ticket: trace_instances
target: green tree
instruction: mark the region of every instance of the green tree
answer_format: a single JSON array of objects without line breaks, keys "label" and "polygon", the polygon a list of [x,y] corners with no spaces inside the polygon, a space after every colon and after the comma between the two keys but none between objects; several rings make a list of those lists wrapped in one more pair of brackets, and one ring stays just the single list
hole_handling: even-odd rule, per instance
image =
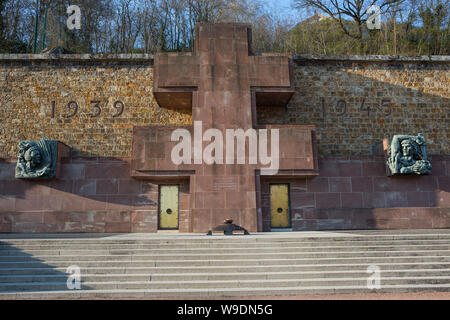
[{"label": "green tree", "polygon": [[433,55],[445,54],[449,49],[449,19],[448,0],[445,4],[440,0],[435,1],[429,0],[421,3],[418,9],[418,14],[421,20],[423,27],[418,33],[420,38],[420,47],[424,54]]}]

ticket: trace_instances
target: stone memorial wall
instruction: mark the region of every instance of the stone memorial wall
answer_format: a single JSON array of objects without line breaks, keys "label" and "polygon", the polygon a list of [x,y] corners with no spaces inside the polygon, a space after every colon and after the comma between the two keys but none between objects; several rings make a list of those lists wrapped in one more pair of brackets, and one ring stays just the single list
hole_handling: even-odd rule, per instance
[{"label": "stone memorial wall", "polygon": [[[317,177],[290,178],[262,177],[260,182],[262,221],[261,231],[270,231],[270,183],[290,183],[290,216],[293,230],[413,228],[450,228],[450,57],[293,56],[292,60],[295,92],[287,107],[271,106],[257,106],[258,123],[264,125],[315,125],[319,170]],[[160,108],[153,95],[154,58],[148,55],[66,55],[56,56],[0,55],[0,232],[156,232],[158,219],[158,184],[174,182],[164,177],[157,181],[133,178],[131,164],[133,128],[151,125],[185,126],[192,124],[192,111],[185,108]],[[14,177],[19,143],[24,140],[38,140],[43,139],[60,141],[72,148],[71,156],[61,159],[61,179],[47,181],[20,181]],[[432,175],[388,177],[382,147],[383,139],[401,134],[414,136],[420,133],[424,136],[432,169]],[[180,181],[180,231],[193,232],[189,211],[193,203],[188,178]],[[228,190],[235,180],[231,176],[213,183],[215,187]]]},{"label": "stone memorial wall", "polygon": [[[190,124],[192,120],[191,110],[160,109],[153,96],[153,57],[138,55],[98,56],[33,57],[29,56],[0,55],[0,158],[16,157],[18,143],[22,140],[38,140],[42,138],[62,141],[73,148],[74,155],[91,156],[129,157],[131,153],[132,126],[156,124]],[[286,108],[258,107],[258,119],[260,124],[282,124],[313,125],[317,126],[318,145],[320,154],[333,155],[370,155],[375,147],[385,138],[397,134],[422,134],[427,138],[429,154],[449,155],[450,151],[450,61],[449,57],[372,57],[294,56],[295,94]]]}]

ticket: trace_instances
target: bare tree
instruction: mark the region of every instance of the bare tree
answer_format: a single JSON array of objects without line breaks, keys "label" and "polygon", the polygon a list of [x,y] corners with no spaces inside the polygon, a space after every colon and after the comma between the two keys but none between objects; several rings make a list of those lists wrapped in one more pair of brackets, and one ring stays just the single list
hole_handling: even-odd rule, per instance
[{"label": "bare tree", "polygon": [[3,24],[3,36],[6,40],[15,42],[18,41],[30,45],[33,37],[32,33],[33,33],[34,10],[36,6],[33,7],[30,0],[2,0],[3,10],[1,17]]},{"label": "bare tree", "polygon": [[[265,0],[0,0],[0,52],[31,52],[36,39],[38,51],[45,46],[60,46],[72,53],[121,52],[139,52],[154,53],[158,51],[188,51],[192,50],[196,22],[240,22],[252,24],[253,32],[253,49],[257,52],[347,54],[363,53],[380,54],[449,54],[449,0],[294,0],[300,14],[296,21],[290,21],[284,12],[279,11],[280,5],[270,6]],[[368,18],[368,8],[375,3],[382,8],[382,32],[368,31],[365,23]],[[72,4],[80,5],[82,16],[82,30],[68,30],[66,23],[68,16],[65,9]],[[297,21],[301,15],[312,12],[324,13],[332,18]],[[44,18],[47,10],[47,24]]]},{"label": "bare tree", "polygon": [[215,22],[217,21],[221,11],[225,8],[226,4],[226,0],[188,0],[189,6],[192,12],[192,18],[197,22]]},{"label": "bare tree", "polygon": [[[363,27],[367,20],[369,8],[374,5],[378,5],[383,13],[394,10],[405,0],[294,0],[294,6],[299,9],[304,8],[310,8],[321,11],[326,14],[339,24],[342,29],[348,36],[361,42],[361,48],[362,50]],[[346,24],[347,18],[353,21],[356,30],[353,30]]]},{"label": "bare tree", "polygon": [[135,47],[138,36],[139,36],[142,25],[142,15],[137,2],[134,0],[120,0],[117,6],[115,20],[115,39],[111,39],[114,44],[114,52],[132,52]]}]

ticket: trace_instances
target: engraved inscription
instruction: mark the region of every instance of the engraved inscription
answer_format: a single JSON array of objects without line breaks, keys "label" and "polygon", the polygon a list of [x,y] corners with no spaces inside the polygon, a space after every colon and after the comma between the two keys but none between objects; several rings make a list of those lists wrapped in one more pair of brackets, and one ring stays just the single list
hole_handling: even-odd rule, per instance
[{"label": "engraved inscription", "polygon": [[237,178],[238,177],[215,177],[213,183],[213,190],[216,191],[236,191],[238,187]]}]

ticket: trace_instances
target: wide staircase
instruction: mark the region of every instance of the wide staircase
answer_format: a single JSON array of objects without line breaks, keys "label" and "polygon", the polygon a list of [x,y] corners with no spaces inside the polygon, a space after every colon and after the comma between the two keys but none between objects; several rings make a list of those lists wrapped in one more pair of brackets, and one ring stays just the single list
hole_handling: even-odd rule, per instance
[{"label": "wide staircase", "polygon": [[[210,298],[248,296],[383,292],[450,291],[450,230],[414,230],[408,231],[307,232],[257,234],[248,236],[213,236],[170,234],[142,235],[61,235],[23,236],[0,235],[0,299],[147,298]],[[70,274],[69,266],[80,267],[81,290],[69,289],[67,283],[74,284]],[[380,270],[379,287],[374,288],[376,274],[374,270]]]}]

